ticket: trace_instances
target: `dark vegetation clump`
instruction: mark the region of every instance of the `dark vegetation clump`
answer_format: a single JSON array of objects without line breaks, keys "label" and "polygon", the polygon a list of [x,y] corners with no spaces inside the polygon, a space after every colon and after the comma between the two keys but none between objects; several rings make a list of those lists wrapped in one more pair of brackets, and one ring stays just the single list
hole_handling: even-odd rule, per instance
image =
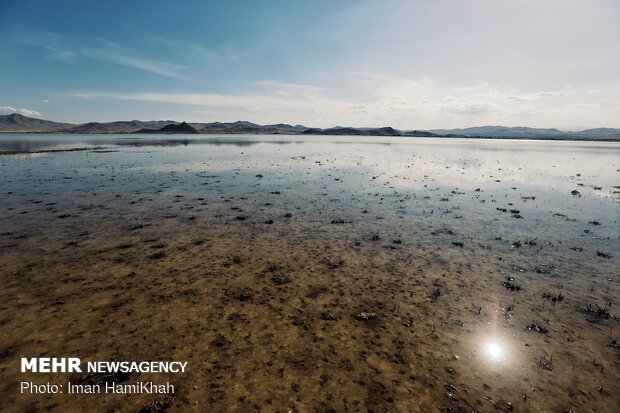
[{"label": "dark vegetation clump", "polygon": [[545,292],[542,297],[550,300],[554,303],[561,302],[564,300],[564,296],[561,293],[557,295],[555,295],[549,292]]},{"label": "dark vegetation clump", "polygon": [[535,323],[531,323],[527,325],[526,325],[525,329],[529,331],[537,332],[537,333],[546,335],[548,333],[548,329],[545,327],[541,325]]}]

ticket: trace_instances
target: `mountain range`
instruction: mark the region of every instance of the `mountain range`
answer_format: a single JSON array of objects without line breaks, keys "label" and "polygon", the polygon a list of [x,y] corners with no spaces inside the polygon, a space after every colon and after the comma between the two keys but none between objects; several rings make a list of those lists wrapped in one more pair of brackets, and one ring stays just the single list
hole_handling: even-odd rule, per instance
[{"label": "mountain range", "polygon": [[50,133],[83,134],[140,133],[189,133],[212,134],[275,134],[298,135],[343,135],[366,136],[405,136],[428,137],[466,137],[497,138],[571,140],[603,140],[620,141],[620,129],[610,128],[598,128],[579,131],[563,131],[551,128],[508,127],[504,126],[486,126],[457,129],[407,130],[398,130],[391,127],[371,128],[348,127],[318,128],[284,124],[261,125],[245,121],[230,122],[188,123],[169,120],[147,121],[131,120],[133,121],[93,122],[79,124],[63,123],[28,117],[16,113],[8,115],[0,115],[0,133]]}]

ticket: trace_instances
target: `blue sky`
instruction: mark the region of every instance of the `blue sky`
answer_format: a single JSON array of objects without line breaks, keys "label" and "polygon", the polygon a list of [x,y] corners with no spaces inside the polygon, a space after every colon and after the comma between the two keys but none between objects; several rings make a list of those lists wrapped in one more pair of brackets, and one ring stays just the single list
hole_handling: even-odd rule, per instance
[{"label": "blue sky", "polygon": [[171,119],[193,121],[232,121],[242,119],[262,123],[282,122],[324,127],[338,125],[369,126],[390,125],[401,128],[445,128],[497,124],[574,129],[603,126],[620,127],[620,4],[617,0],[564,0],[306,1],[186,1],[168,2],[108,1],[104,2],[0,0],[0,113],[18,112],[47,119],[75,122],[139,119]]}]

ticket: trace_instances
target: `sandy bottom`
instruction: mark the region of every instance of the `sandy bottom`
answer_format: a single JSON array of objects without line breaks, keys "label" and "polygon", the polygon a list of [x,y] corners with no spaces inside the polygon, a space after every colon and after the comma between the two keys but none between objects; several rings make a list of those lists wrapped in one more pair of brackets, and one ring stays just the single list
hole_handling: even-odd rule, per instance
[{"label": "sandy bottom", "polygon": [[[476,182],[469,186],[435,181],[428,169],[395,173],[363,169],[364,157],[349,155],[354,162],[330,165],[328,155],[301,148],[273,160],[271,167],[260,169],[247,149],[236,158],[196,167],[170,161],[164,169],[152,170],[148,151],[125,153],[60,153],[38,158],[4,156],[0,228],[0,411],[14,411],[104,412],[251,411],[295,412],[530,411],[616,412],[620,403],[620,340],[617,305],[620,294],[617,221],[619,208],[613,185],[602,188],[608,195],[599,200],[597,189],[572,182],[554,199],[551,189],[528,186],[508,179],[517,169],[506,166],[501,179],[475,170]],[[19,381],[93,383],[99,379],[85,374],[19,374],[19,357],[76,356],[84,360],[188,360],[188,373],[175,375],[139,374],[112,378],[122,383],[170,381],[178,391],[171,395],[19,395]],[[418,183],[414,187],[394,184],[403,177]],[[581,198],[570,194],[570,188],[579,189]]]}]

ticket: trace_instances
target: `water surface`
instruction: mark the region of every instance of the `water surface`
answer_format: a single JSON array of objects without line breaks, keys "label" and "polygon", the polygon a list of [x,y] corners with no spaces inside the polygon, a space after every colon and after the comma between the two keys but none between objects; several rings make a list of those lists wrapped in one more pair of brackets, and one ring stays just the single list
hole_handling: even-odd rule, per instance
[{"label": "water surface", "polygon": [[[2,342],[0,365],[7,377],[0,386],[5,406],[79,411],[85,400],[98,410],[136,411],[154,401],[152,396],[69,398],[60,396],[16,397],[16,361],[21,355],[74,354],[84,359],[180,359],[189,361],[190,373],[169,378],[181,390],[163,401],[170,411],[369,411],[615,411],[620,401],[620,352],[618,348],[620,144],[607,142],[563,142],[379,137],[55,135],[0,135],[0,151],[31,152],[0,156],[0,255]],[[66,380],[66,376],[39,377],[38,381]],[[124,380],[147,380],[146,374]]]}]

